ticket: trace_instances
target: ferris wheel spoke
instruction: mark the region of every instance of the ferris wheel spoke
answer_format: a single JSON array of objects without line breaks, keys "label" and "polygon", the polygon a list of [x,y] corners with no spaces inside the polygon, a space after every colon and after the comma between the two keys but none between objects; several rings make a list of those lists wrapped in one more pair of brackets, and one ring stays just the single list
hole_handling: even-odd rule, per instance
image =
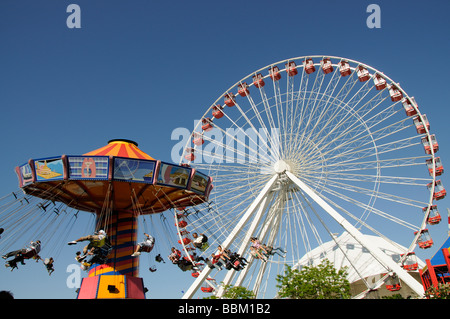
[{"label": "ferris wheel spoke", "polygon": [[[282,108],[283,103],[281,99],[280,90],[278,81],[272,81],[275,104],[274,106],[276,115],[277,124],[277,128],[279,128],[282,132],[283,128],[282,122],[283,123],[284,121],[283,117],[284,119],[283,106]],[[280,155],[283,156],[283,154]]]},{"label": "ferris wheel spoke", "polygon": [[[381,91],[367,100],[369,101],[362,104],[360,108],[351,113],[353,114],[358,113],[360,118],[364,118],[373,111],[379,108],[380,105],[387,99],[387,95],[383,97],[383,92],[385,91]],[[337,121],[339,113],[335,113],[327,119],[322,127],[320,133],[330,125],[332,125],[333,121]],[[344,108],[350,110],[344,103]],[[338,123],[343,121],[342,118],[346,118],[343,116]],[[338,105],[343,105],[338,100],[339,104]],[[336,103],[334,100],[332,103]],[[332,105],[330,102],[330,106]],[[383,112],[383,110],[380,111]]]},{"label": "ferris wheel spoke", "polygon": [[[419,228],[417,226],[406,221],[389,213],[384,212],[381,210],[373,207],[352,197],[346,195],[329,188],[326,188],[324,192],[336,197],[342,198],[345,201],[354,205],[377,215],[382,218],[396,223],[412,230],[415,231]],[[356,215],[352,214],[347,210],[337,204],[329,198],[324,195],[322,195],[327,202],[331,205],[339,208],[340,210],[345,211],[345,213],[358,223],[363,223],[368,227],[364,221],[367,219],[368,215],[361,215],[361,217],[357,217]],[[374,231],[374,228],[368,228],[373,231]],[[377,234],[381,234],[378,231]]]},{"label": "ferris wheel spoke", "polygon": [[[280,126],[276,124],[271,110],[270,103],[265,91],[264,86],[260,86],[258,90],[259,90],[262,103],[264,107],[264,112],[258,111],[258,106],[251,97],[249,93],[247,96],[248,100],[254,113],[257,118],[264,135],[259,137],[266,147],[272,151],[271,156],[272,159],[276,158],[281,156],[280,151],[277,146],[279,141],[275,138],[279,137],[273,134],[277,131],[273,131]],[[264,113],[267,121],[264,121],[262,114]],[[247,122],[251,122],[247,116]],[[272,130],[269,133],[269,128]],[[239,110],[243,113],[242,109]]]},{"label": "ferris wheel spoke", "polygon": [[[415,136],[404,138],[398,140],[386,142],[385,144],[380,144],[376,145],[377,154],[379,155],[387,153],[396,152],[402,149],[415,147],[420,144],[420,141],[416,141],[421,137]],[[346,150],[333,156],[326,158],[329,160],[334,160],[344,158],[343,162],[348,162],[356,159],[361,159],[373,157],[374,147],[369,147],[363,148],[359,147],[355,149]],[[349,159],[345,157],[351,157]],[[357,156],[354,155],[357,154]]]},{"label": "ferris wheel spoke", "polygon": [[[312,220],[312,214],[322,222],[318,214],[314,208],[311,203],[301,191],[295,192],[295,196],[299,205],[297,209],[299,211],[295,211],[294,217],[302,218],[297,221],[298,225],[309,225],[309,229],[316,241],[319,246],[323,244],[323,242],[314,222]],[[313,246],[309,238],[307,230],[303,229],[302,237],[305,243],[305,249],[306,253],[312,250]],[[295,260],[299,260],[301,257],[301,255],[297,255]],[[304,215],[306,222],[303,220],[302,215]],[[294,248],[296,246],[290,245]]]},{"label": "ferris wheel spoke", "polygon": [[[335,112],[334,116],[330,116],[329,120],[323,125],[321,130],[313,135],[314,141],[312,141],[316,144],[323,144],[324,140],[329,138],[330,134],[332,134],[336,137],[330,143],[335,142],[335,139],[346,140],[342,137],[346,137],[346,132],[351,132],[353,127],[368,126],[361,120],[364,116],[364,112],[360,117],[355,117],[356,112],[352,110],[352,112],[348,114],[353,114],[352,117],[349,116],[341,118],[337,123],[333,123],[338,119],[337,115],[341,112]],[[369,106],[377,107],[380,102],[375,99],[380,93],[377,94],[377,95],[362,106],[361,108]],[[340,132],[339,129],[344,126],[344,131]],[[326,128],[331,128],[331,130],[325,131]],[[351,120],[355,118],[359,120]],[[321,134],[324,133],[322,138]],[[361,112],[361,110],[358,111]]]},{"label": "ferris wheel spoke", "polygon": [[[248,201],[237,200],[240,198],[245,198],[245,196],[249,196],[255,193],[258,193],[268,181],[269,179],[264,180],[260,180],[255,183],[253,188],[248,189],[245,184],[239,184],[235,186],[226,184],[227,189],[222,192],[219,199],[226,198],[226,201],[220,204],[216,204],[216,208],[219,212],[226,207],[230,207],[230,204],[234,204],[230,210],[233,211],[238,207],[242,207],[242,205],[246,205]],[[232,196],[228,195],[232,194]]]},{"label": "ferris wheel spoke", "polygon": [[[332,130],[328,134],[332,133],[335,130],[341,127],[341,123],[345,123],[348,125],[347,121],[351,118],[355,108],[357,104],[360,100],[356,100],[356,104],[352,103],[356,97],[360,95],[363,88],[367,88],[367,82],[366,85],[360,88],[350,99],[350,100],[344,103],[343,101],[338,101],[336,108],[335,107],[336,112],[332,115],[330,121],[330,125],[334,121],[338,119],[340,120],[336,124],[332,126]],[[312,134],[310,133],[313,132],[314,128],[310,130],[309,138]],[[318,121],[315,121],[316,127]],[[322,127],[326,127],[325,125]]]},{"label": "ferris wheel spoke", "polygon": [[[254,134],[256,134],[256,138],[255,138],[257,141],[251,140],[254,144],[256,148],[252,150],[257,154],[262,148],[266,148],[276,152],[276,147],[272,147],[278,144],[278,141],[274,140],[273,133],[269,134],[269,131],[267,127],[263,125],[261,128],[263,130],[263,134],[262,136],[260,130],[255,127],[253,123],[243,111],[237,102],[236,105],[237,109],[241,112],[242,116],[246,119],[246,122],[249,126]],[[273,155],[271,152],[270,157],[270,158],[274,159]],[[263,144],[262,145],[257,143],[258,140],[259,141]]]},{"label": "ferris wheel spoke", "polygon": [[[274,140],[273,134],[273,130],[271,129],[272,132],[269,132],[269,128],[275,128],[275,126],[270,124],[270,121],[267,126],[262,116],[261,112],[258,111],[258,108],[250,94],[246,95],[248,101],[250,104],[252,110],[262,131],[262,135],[259,136],[259,140],[265,145],[262,145],[268,149],[272,148],[268,145],[277,145],[278,141]],[[259,149],[261,149],[261,145],[259,145]],[[274,158],[273,156],[272,154],[272,158]]]},{"label": "ferris wheel spoke", "polygon": [[373,195],[376,192],[378,199],[382,199],[388,201],[394,202],[405,205],[420,208],[424,207],[426,204],[425,202],[412,199],[406,197],[400,196],[390,193],[384,193],[378,190],[369,189],[357,186],[335,181],[328,180],[327,182],[328,188],[324,186],[321,188],[329,190],[329,187],[333,186],[332,187],[354,193],[369,196]]},{"label": "ferris wheel spoke", "polygon": [[[318,123],[323,122],[322,120],[326,118],[326,114],[332,110],[332,107],[335,100],[333,94],[337,87],[341,78],[338,74],[337,69],[332,73],[332,77],[325,90],[322,94],[322,99],[321,97],[320,104],[316,107],[321,110],[319,116],[315,119],[313,115],[314,120],[312,121],[315,125],[311,131],[315,131],[316,127],[317,127]],[[309,134],[308,138],[314,138],[313,134]],[[299,129],[303,126],[300,125],[295,128]],[[299,124],[301,124],[304,122],[300,119]],[[300,133],[297,129],[296,136]],[[326,122],[323,126],[324,127],[326,126]],[[299,91],[299,96],[301,95]],[[302,90],[302,88],[299,89]],[[320,135],[320,130],[319,133]]]},{"label": "ferris wheel spoke", "polygon": [[[291,137],[301,137],[304,132],[300,129],[303,127],[302,124],[305,120],[306,113],[306,103],[305,105],[306,98],[306,94],[309,81],[309,78],[302,69],[301,75],[301,79],[298,91],[297,90],[296,107],[295,111],[292,116],[291,129]],[[295,149],[292,146],[291,149]]]},{"label": "ferris wheel spoke", "polygon": [[331,180],[353,182],[357,182],[366,183],[368,182],[372,183],[377,182],[383,184],[390,184],[407,185],[425,187],[429,183],[431,179],[407,177],[403,176],[384,176],[361,174],[354,174],[348,173],[342,174],[342,172],[337,173],[328,171],[327,178]]},{"label": "ferris wheel spoke", "polygon": [[[260,87],[259,90],[262,102],[264,106],[264,112],[263,112],[266,116],[268,123],[268,127],[272,128],[276,128],[277,127],[273,118],[270,105],[269,100],[266,94],[264,87]],[[276,156],[281,157],[279,153],[276,154],[278,155]]]},{"label": "ferris wheel spoke", "polygon": [[330,163],[328,163],[327,167],[334,172],[346,172],[355,171],[371,170],[379,168],[381,169],[396,168],[405,168],[413,166],[424,166],[425,160],[429,158],[429,156],[413,156],[415,157],[392,158],[369,161],[361,161],[357,162],[353,161]]},{"label": "ferris wheel spoke", "polygon": [[[249,118],[243,112],[236,102],[236,108],[240,110],[240,111],[246,119],[246,123],[249,124],[250,131],[244,127],[240,126],[232,120],[230,120],[231,126],[226,129],[221,128],[218,124],[214,126],[223,133],[226,140],[225,144],[222,139],[212,139],[205,137],[206,140],[218,146],[220,150],[230,151],[234,157],[234,153],[242,158],[237,158],[237,159],[244,162],[255,163],[262,160],[262,155],[269,156],[269,158],[263,158],[264,162],[274,158],[277,151],[278,151],[276,147],[272,147],[277,143],[273,138],[273,132],[269,133],[268,129],[264,126],[261,128],[263,132],[256,128]],[[249,142],[248,146],[246,143],[247,139]],[[266,149],[272,152],[263,151]],[[236,147],[234,147],[234,142],[236,142]],[[230,160],[227,155],[226,159]],[[221,155],[223,159],[223,154],[221,154]]]},{"label": "ferris wheel spoke", "polygon": [[[299,122],[297,127],[302,128],[302,132],[299,137],[299,142],[307,140],[311,137],[311,133],[314,129],[308,129],[312,122],[313,124],[314,115],[318,109],[322,106],[321,102],[324,96],[321,92],[320,93],[324,79],[324,74],[320,73],[319,72],[319,76],[316,77],[310,91],[308,91],[308,97],[303,97],[304,102],[303,105],[305,112],[302,114],[303,116]],[[301,147],[301,144],[298,146]],[[321,97],[319,100],[319,96]],[[308,134],[305,133],[308,132]]]},{"label": "ferris wheel spoke", "polygon": [[[356,79],[348,78],[344,85],[341,88],[337,93],[333,100],[328,103],[330,106],[336,103],[336,105],[340,105],[342,100],[344,100],[353,88],[356,83]],[[328,127],[328,126],[331,122],[331,121],[335,120],[337,116],[341,111],[339,107],[334,107],[329,116],[330,119],[328,123],[324,123],[326,124],[322,126],[324,127]],[[300,138],[300,141],[304,142],[305,138],[305,133],[308,129],[308,125],[311,121],[311,117],[309,115],[308,117],[308,121],[306,124],[300,123],[300,124],[304,129]],[[306,106],[305,109],[309,109]],[[313,136],[310,134],[309,132],[309,136]],[[310,114],[312,113],[307,113]]]},{"label": "ferris wheel spoke", "polygon": [[[222,138],[212,138],[208,136],[204,135],[203,138],[205,141],[210,142],[208,145],[208,149],[213,149],[214,152],[202,148],[201,153],[204,161],[208,163],[220,162],[224,162],[224,150],[225,152],[225,161],[235,160],[234,159],[235,154],[238,160],[245,162],[252,163],[257,162],[258,158],[253,156],[256,152],[256,150],[249,147],[245,142],[238,138],[234,135],[230,134],[230,130],[224,130],[217,126],[216,126],[221,132],[225,134],[226,139],[226,143],[224,143]],[[238,146],[236,147],[229,144],[236,142]],[[228,151],[234,157],[231,159],[229,158]],[[247,136],[248,136],[245,132],[241,132]]]},{"label": "ferris wheel spoke", "polygon": [[[352,122],[345,125],[336,125],[333,129],[333,135],[335,136],[325,143],[324,142],[325,137],[320,141],[315,144],[321,145],[318,150],[321,151],[325,149],[329,149],[328,153],[324,151],[324,155],[342,148],[345,149],[359,142],[360,143],[360,147],[368,144],[372,144],[377,141],[390,136],[391,135],[396,134],[409,127],[404,125],[407,119],[402,119],[396,123],[390,124],[384,127],[379,128],[377,131],[370,131],[372,127],[367,125],[370,124],[361,120]],[[344,127],[344,131],[337,130],[342,126]],[[373,126],[381,124],[378,122],[372,124]],[[334,145],[339,142],[341,142],[335,147],[331,146]],[[370,136],[371,140],[366,141]],[[369,131],[369,135],[367,135],[367,131]],[[347,151],[355,151],[351,149]],[[330,131],[328,135],[332,134]],[[384,117],[385,120],[388,117]]]}]

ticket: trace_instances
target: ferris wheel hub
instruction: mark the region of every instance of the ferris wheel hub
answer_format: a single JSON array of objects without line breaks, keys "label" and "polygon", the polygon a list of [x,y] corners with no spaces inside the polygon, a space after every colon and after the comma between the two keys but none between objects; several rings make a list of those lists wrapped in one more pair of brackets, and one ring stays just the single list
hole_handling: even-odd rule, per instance
[{"label": "ferris wheel hub", "polygon": [[288,171],[289,171],[290,173],[291,169],[290,165],[283,160],[282,161],[281,159],[276,162],[275,162],[273,167],[275,172],[279,174]]}]

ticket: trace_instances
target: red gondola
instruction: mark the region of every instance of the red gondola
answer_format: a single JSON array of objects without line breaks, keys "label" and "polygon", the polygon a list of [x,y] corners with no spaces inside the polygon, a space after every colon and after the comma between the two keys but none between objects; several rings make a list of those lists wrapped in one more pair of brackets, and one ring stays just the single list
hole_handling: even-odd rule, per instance
[{"label": "red gondola", "polygon": [[187,226],[187,222],[183,220],[182,220],[180,221],[179,221],[177,225],[178,225],[179,228],[183,228]]},{"label": "red gondola", "polygon": [[431,151],[433,148],[433,153],[435,153],[439,150],[439,146],[436,139],[435,135],[434,134],[430,136],[431,142],[430,144],[430,141],[427,136],[422,137],[421,141],[424,147],[425,153],[427,154],[431,154],[432,151]]},{"label": "red gondola", "polygon": [[264,86],[265,84],[263,77],[261,73],[260,73],[253,75],[253,85],[254,83],[255,87],[260,88]]},{"label": "red gondola", "polygon": [[306,59],[304,60],[306,61],[303,61],[304,68],[306,73],[309,74],[315,72],[315,68],[313,60],[310,58]]},{"label": "red gondola", "polygon": [[274,67],[269,68],[269,74],[270,78],[274,81],[277,81],[281,79],[281,74],[279,72],[279,68],[276,66],[272,66]]},{"label": "red gondola", "polygon": [[204,140],[201,133],[195,132],[194,135],[193,140],[193,144],[197,145],[201,145],[204,144]]},{"label": "red gondola", "polygon": [[418,116],[414,117],[413,122],[416,128],[416,130],[418,134],[422,134],[426,133],[427,132],[425,131],[430,129],[430,125],[428,120],[425,113],[424,115],[423,113],[422,117]]},{"label": "red gondola", "polygon": [[435,176],[440,176],[444,171],[443,166],[441,162],[440,157],[436,157],[434,160],[434,164],[432,158],[426,160],[426,164],[428,168],[429,174],[431,176],[433,176],[433,167],[434,169]]},{"label": "red gondola", "polygon": [[223,107],[220,105],[216,105],[212,107],[212,113],[213,117],[217,118],[218,119],[224,116],[224,114],[222,110],[223,110]]},{"label": "red gondola", "polygon": [[235,95],[232,93],[226,93],[224,96],[224,102],[227,106],[231,107],[235,105]]},{"label": "red gondola", "polygon": [[344,60],[339,63],[339,70],[341,74],[341,76],[347,76],[351,74],[351,70],[348,62]]},{"label": "red gondola", "polygon": [[210,293],[214,291],[215,290],[211,287],[201,287],[201,291],[206,293]]},{"label": "red gondola", "polygon": [[401,289],[400,281],[398,277],[395,275],[388,277],[385,282],[386,289],[387,289],[390,291],[397,291]]},{"label": "red gondola", "polygon": [[[420,248],[425,249],[432,247],[433,243],[433,241],[428,231],[428,229],[423,229],[422,231],[421,229],[420,235],[417,242]],[[415,232],[414,235],[417,235],[418,232]]]},{"label": "red gondola", "polygon": [[178,243],[181,244],[183,242],[184,245],[188,245],[191,241],[192,240],[187,237],[186,237],[181,241],[182,240],[178,240]]},{"label": "red gondola", "polygon": [[370,75],[368,70],[365,68],[361,66],[358,66],[357,72],[358,78],[360,82],[364,82],[370,79]]},{"label": "red gondola", "polygon": [[329,73],[333,72],[334,69],[330,59],[328,58],[324,58],[321,62],[321,67],[324,74],[329,74]]},{"label": "red gondola", "polygon": [[[412,96],[411,100],[406,98],[403,99],[402,103],[405,110],[407,116],[409,116],[416,115],[417,113],[417,109],[416,111],[417,106],[417,104]],[[414,104],[416,107],[416,108],[414,108]]]},{"label": "red gondola", "polygon": [[[406,258],[403,260],[402,265],[403,269],[404,269],[407,271],[414,271],[418,269],[418,263],[417,258],[414,252],[410,252],[406,254]],[[403,254],[400,256],[402,257],[405,255]]]},{"label": "red gondola", "polygon": [[186,149],[186,153],[185,158],[186,160],[191,161],[195,160],[194,149],[189,147],[189,148]]},{"label": "red gondola", "polygon": [[[429,214],[427,219],[427,223],[431,225],[433,225],[438,224],[441,220],[442,219],[438,210],[437,205],[431,205],[430,207]],[[423,213],[426,213],[428,209],[428,206],[422,209]]]},{"label": "red gondola", "polygon": [[291,61],[285,64],[286,70],[289,76],[294,76],[298,74],[298,69],[297,71],[296,63],[293,61]]},{"label": "red gondola", "polygon": [[248,86],[246,82],[238,84],[238,94],[243,97],[247,96],[249,93]]},{"label": "red gondola", "polygon": [[202,130],[205,131],[209,131],[213,128],[213,124],[211,123],[211,119],[209,118],[203,118],[202,121]]},{"label": "red gondola", "polygon": [[[446,191],[443,185],[442,184],[441,180],[438,180],[434,182],[434,187],[433,198],[434,200],[438,200],[443,199],[446,195]],[[433,183],[428,183],[427,186],[427,188],[431,191],[433,187]]]},{"label": "red gondola", "polygon": [[399,89],[395,84],[391,84],[393,85],[390,85],[389,90],[390,96],[392,101],[395,102],[399,101],[403,98],[403,94],[402,93]]},{"label": "red gondola", "polygon": [[376,90],[381,90],[385,89],[387,85],[386,81],[381,75],[377,74],[376,73],[374,77],[373,77]]}]

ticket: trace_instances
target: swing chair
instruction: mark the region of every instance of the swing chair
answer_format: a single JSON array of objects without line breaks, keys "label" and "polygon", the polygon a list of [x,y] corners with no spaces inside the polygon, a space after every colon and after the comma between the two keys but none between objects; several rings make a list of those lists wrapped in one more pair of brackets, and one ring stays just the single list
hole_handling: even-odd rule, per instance
[{"label": "swing chair", "polygon": [[[57,202],[54,197],[50,196],[51,192],[49,190],[49,197],[44,200],[43,199],[19,192],[14,192],[0,199],[0,221],[2,228],[7,230],[0,243],[0,251],[10,251],[14,249],[17,244],[17,238],[22,237],[25,233],[24,243],[29,243],[38,239],[42,242],[39,251],[29,251],[15,256],[15,258],[6,262],[5,266],[11,268],[11,271],[18,268],[18,263],[25,265],[24,261],[33,259],[37,262],[42,260],[43,264],[50,275],[54,270],[52,262],[57,259],[64,247],[68,237],[75,226],[77,219],[77,211],[66,206],[62,203]],[[35,229],[31,233],[30,229]]]}]

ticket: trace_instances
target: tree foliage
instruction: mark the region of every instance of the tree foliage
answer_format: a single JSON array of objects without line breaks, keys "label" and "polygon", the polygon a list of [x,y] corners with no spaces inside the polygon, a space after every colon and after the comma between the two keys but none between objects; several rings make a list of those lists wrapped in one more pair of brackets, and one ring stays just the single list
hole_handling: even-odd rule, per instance
[{"label": "tree foliage", "polygon": [[439,283],[438,287],[437,288],[433,286],[429,287],[425,293],[425,296],[430,299],[450,299],[450,283]]},{"label": "tree foliage", "polygon": [[249,290],[244,287],[240,286],[236,286],[226,285],[225,288],[225,292],[223,296],[226,299],[251,299],[255,298],[253,291]]},{"label": "tree foliage", "polygon": [[282,298],[303,299],[347,299],[351,297],[350,288],[350,282],[346,279],[347,272],[345,267],[337,271],[329,260],[325,259],[322,263],[315,267],[304,266],[301,271],[286,265],[285,275],[277,275],[277,287],[280,288],[278,295]]},{"label": "tree foliage", "polygon": [[[254,299],[255,297],[255,293],[254,295],[253,291],[247,289],[247,288],[240,286],[225,285],[223,286],[224,292],[221,298],[228,299]],[[203,299],[217,299],[217,297],[215,296],[212,296],[208,297]]]}]

